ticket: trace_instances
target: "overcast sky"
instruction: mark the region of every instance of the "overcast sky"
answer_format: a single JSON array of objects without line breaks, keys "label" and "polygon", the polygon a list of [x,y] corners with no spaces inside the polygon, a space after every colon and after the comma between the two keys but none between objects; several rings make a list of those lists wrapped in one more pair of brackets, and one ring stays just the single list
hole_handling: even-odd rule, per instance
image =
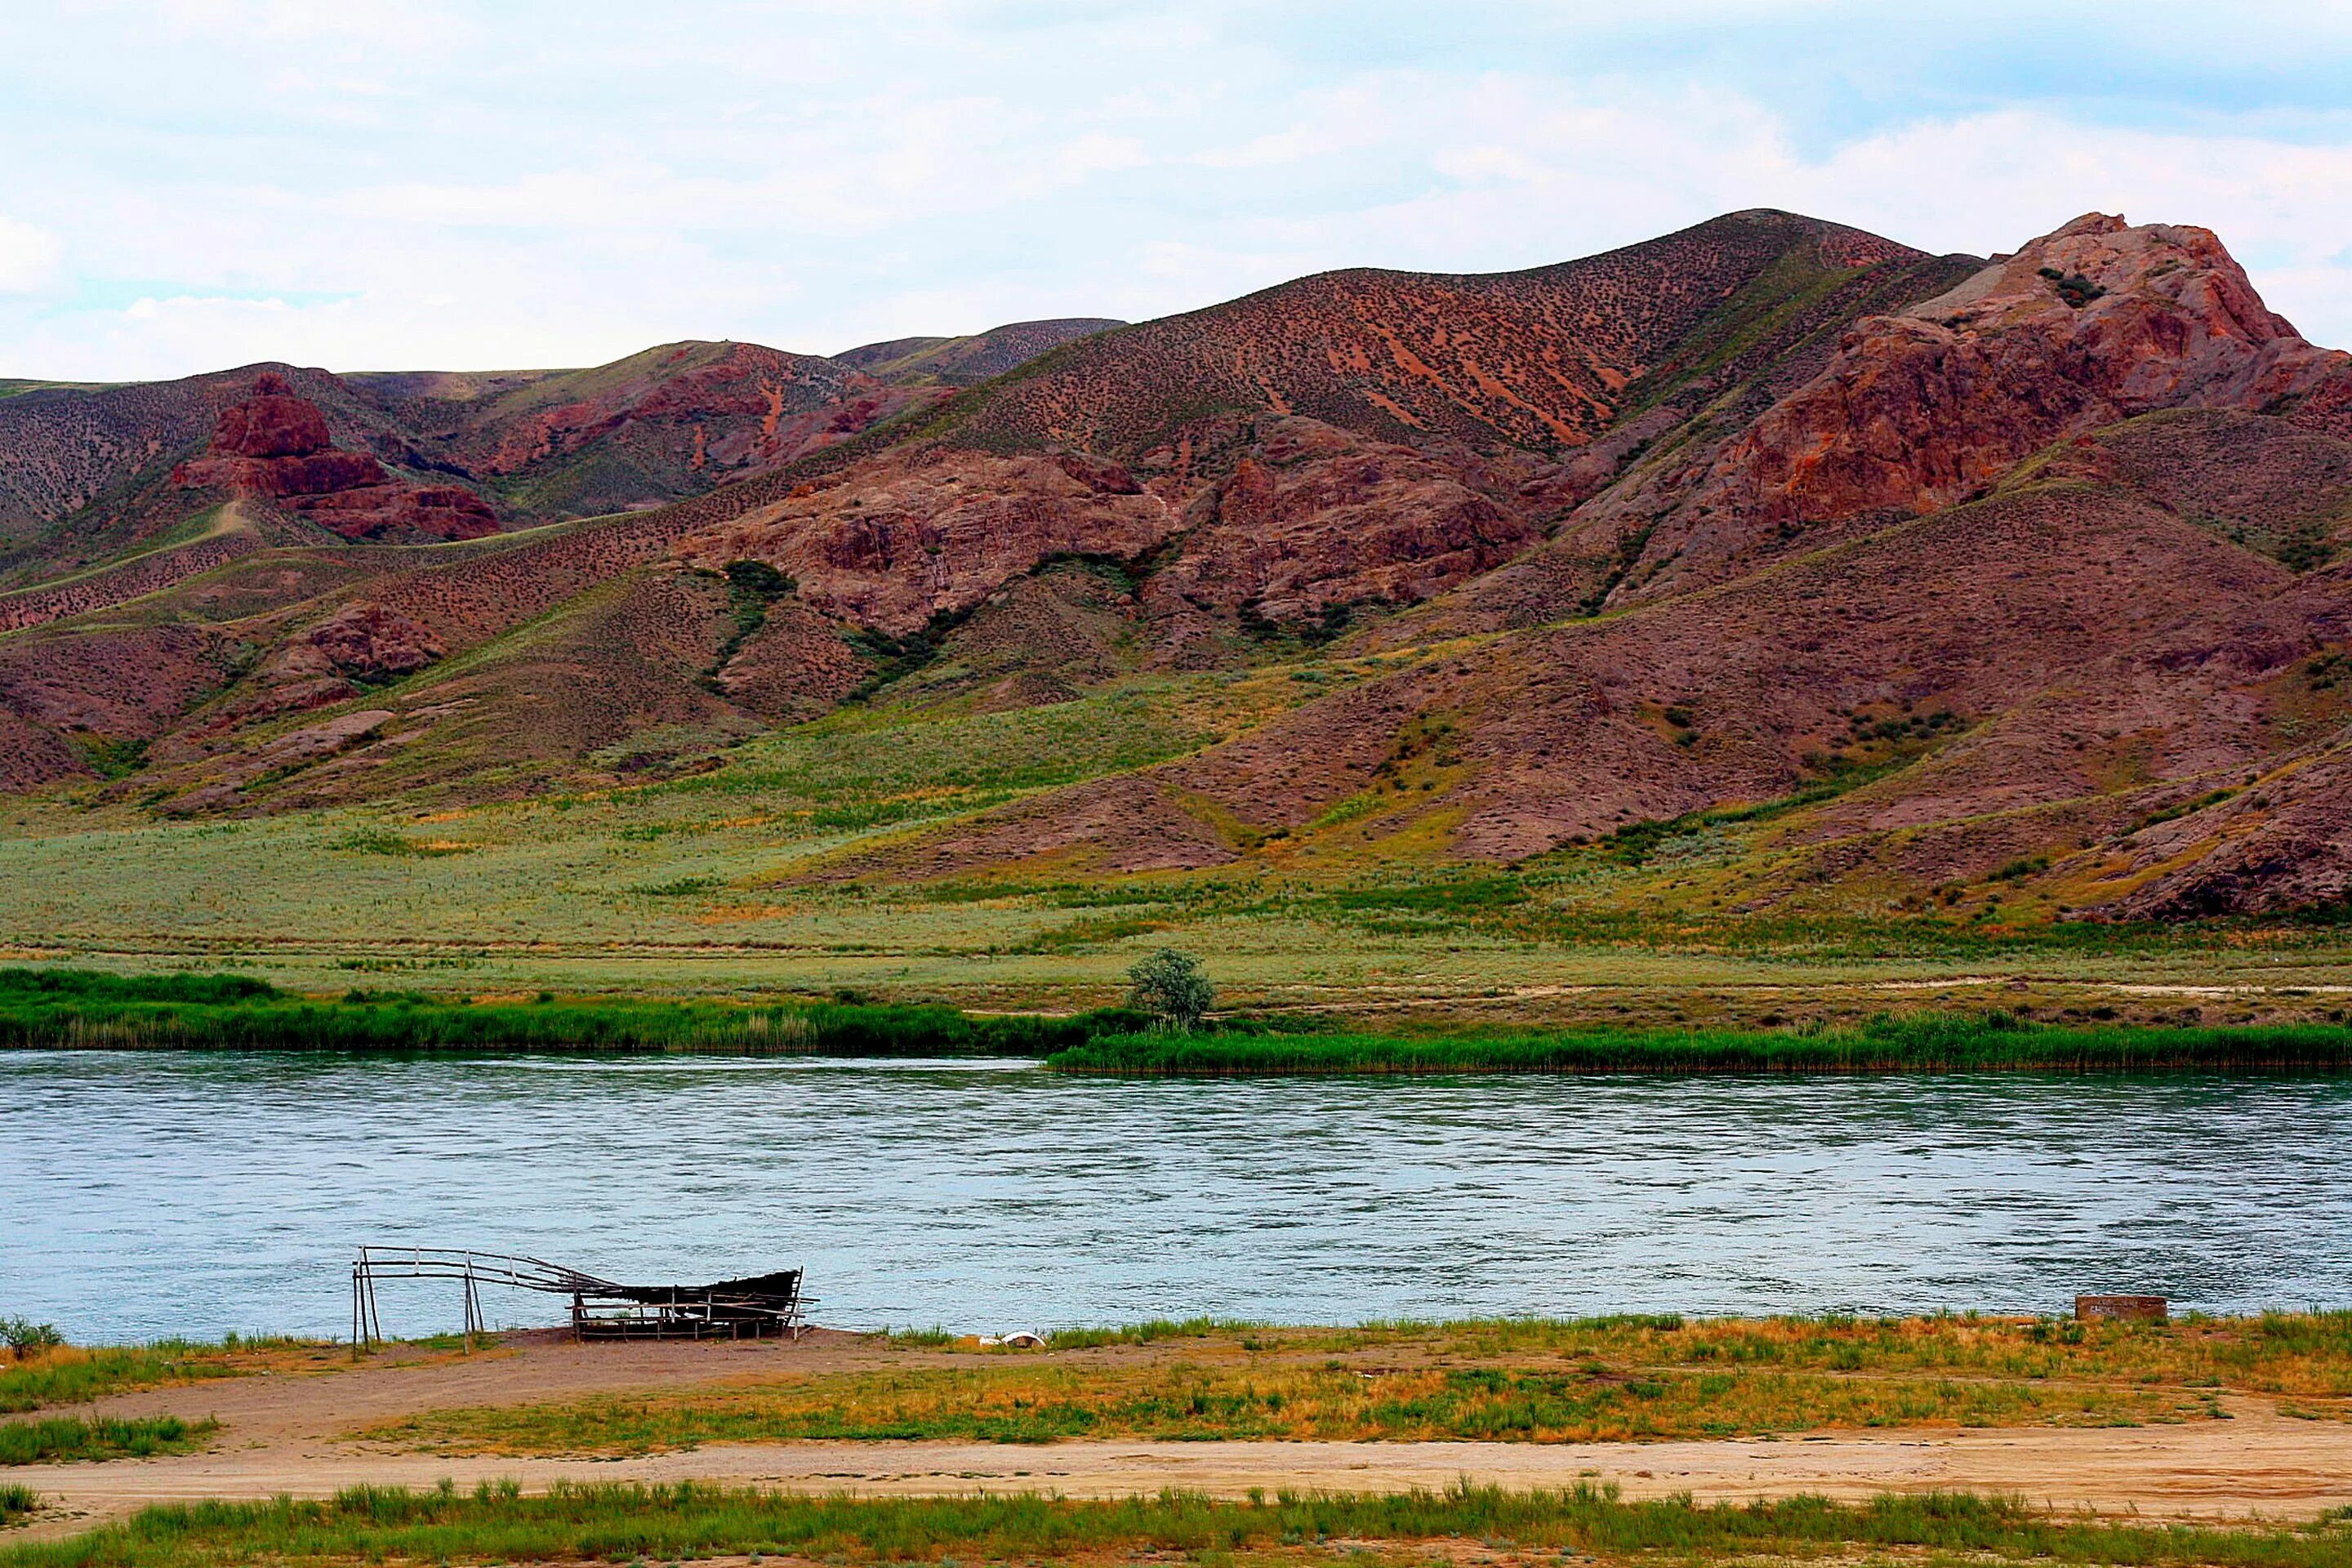
[{"label": "overcast sky", "polygon": [[1047,315],[1163,315],[1331,266],[1483,270],[1537,265],[1629,243],[1743,206],[1786,206],[1938,250],[2005,250],[2088,209],[2216,228],[2273,304],[2319,342],[2352,344],[2352,0],[1935,6],[1676,0],[1627,4],[980,0],[766,4],[435,0],[25,1],[0,5],[0,374],[95,379],[172,375],[274,358],[341,369],[590,364],[674,338],[740,338],[808,353]]}]

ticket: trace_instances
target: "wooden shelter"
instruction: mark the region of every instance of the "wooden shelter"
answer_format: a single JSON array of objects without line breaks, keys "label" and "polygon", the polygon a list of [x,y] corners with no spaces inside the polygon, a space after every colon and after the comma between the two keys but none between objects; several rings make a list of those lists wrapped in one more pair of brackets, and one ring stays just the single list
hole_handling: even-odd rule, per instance
[{"label": "wooden shelter", "polygon": [[569,1298],[569,1322],[576,1340],[798,1337],[806,1331],[800,1268],[699,1285],[627,1285],[531,1258],[450,1248],[362,1247],[352,1268],[353,1343],[373,1344],[383,1340],[375,1290],[381,1279],[450,1279],[462,1285],[465,1335],[468,1341],[487,1329],[480,1308],[480,1287],[493,1285]]}]

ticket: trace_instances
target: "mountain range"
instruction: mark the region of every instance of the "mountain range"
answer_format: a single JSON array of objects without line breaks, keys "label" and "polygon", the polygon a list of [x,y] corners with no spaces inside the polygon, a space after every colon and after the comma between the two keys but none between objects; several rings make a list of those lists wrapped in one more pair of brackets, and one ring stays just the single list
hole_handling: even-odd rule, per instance
[{"label": "mountain range", "polygon": [[1048,321],[808,357],[744,343],[671,343],[591,371],[341,374],[276,363],[136,386],[0,383],[0,786],[185,818],[383,802],[421,811],[718,770],[750,738],[838,715],[1002,710],[1123,691],[1146,704],[1204,674],[1270,689],[1213,745],[850,838],[793,872],[826,882],[1469,867],[1692,845],[1734,825],[1770,825],[1701,877],[1651,859],[1654,896],[1726,913],[1838,906],[2059,919],[2172,919],[2335,906],[2352,869],[2352,356],[2304,341],[2208,230],[2093,215],[1992,258],[1937,255],[1781,211],[1745,211],[1607,254],[1510,274],[1332,271],[1162,321]]}]

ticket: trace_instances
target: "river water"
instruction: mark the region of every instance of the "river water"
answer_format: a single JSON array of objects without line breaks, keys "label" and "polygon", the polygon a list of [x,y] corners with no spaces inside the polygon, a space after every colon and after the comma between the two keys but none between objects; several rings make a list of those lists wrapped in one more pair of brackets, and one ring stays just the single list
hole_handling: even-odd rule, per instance
[{"label": "river water", "polygon": [[[804,1265],[820,1322],[989,1331],[1207,1314],[1298,1321],[1628,1310],[2064,1310],[2076,1290],[2153,1291],[2208,1310],[2352,1304],[2352,1084],[2342,1080],[2072,1078],[1267,1079],[1192,1083],[1057,1078],[1027,1064],[709,1058],[443,1058],[32,1052],[0,1054],[0,1312],[53,1321],[79,1342],[239,1331],[347,1332],[349,1258],[362,1241],[520,1251],[628,1281],[688,1282]],[[386,1329],[425,1334],[458,1325],[456,1285],[381,1286]],[[493,1322],[552,1321],[559,1302],[487,1295]]]}]

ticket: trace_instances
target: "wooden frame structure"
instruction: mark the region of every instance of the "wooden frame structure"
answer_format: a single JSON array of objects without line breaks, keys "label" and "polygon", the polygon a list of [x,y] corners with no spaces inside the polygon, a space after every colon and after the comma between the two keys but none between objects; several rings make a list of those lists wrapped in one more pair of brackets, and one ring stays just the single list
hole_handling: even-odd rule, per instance
[{"label": "wooden frame structure", "polygon": [[631,1286],[535,1258],[454,1248],[362,1247],[352,1267],[353,1344],[371,1346],[383,1341],[376,1286],[383,1279],[444,1279],[461,1283],[466,1345],[488,1330],[480,1306],[480,1287],[488,1284],[570,1298],[570,1326],[576,1340],[643,1338],[671,1339],[798,1337],[806,1331],[801,1270],[793,1269],[699,1286]]}]

